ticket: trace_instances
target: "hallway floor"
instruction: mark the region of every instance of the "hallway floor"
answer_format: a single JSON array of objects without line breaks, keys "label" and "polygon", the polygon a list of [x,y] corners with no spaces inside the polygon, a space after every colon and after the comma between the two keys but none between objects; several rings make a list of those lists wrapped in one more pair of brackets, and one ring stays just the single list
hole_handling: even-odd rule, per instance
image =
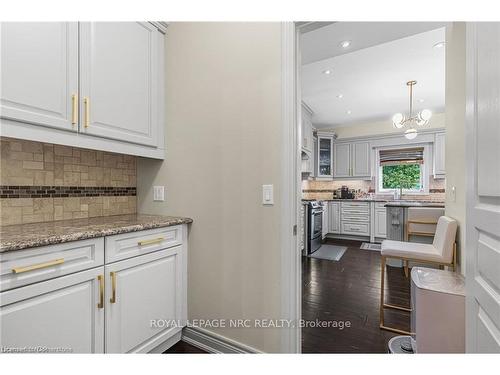
[{"label": "hallway floor", "polygon": [[[397,335],[379,329],[380,267],[380,252],[376,251],[359,249],[361,243],[356,241],[336,240],[327,239],[327,243],[348,246],[347,250],[339,262],[302,257],[302,319],[307,320],[322,320],[351,321],[351,327],[342,329],[336,328],[302,328],[302,353],[387,353],[387,343],[390,338]],[[386,278],[386,302],[409,306],[410,290],[410,282],[404,275],[403,268],[387,267]],[[409,313],[386,309],[386,324],[409,331],[410,319]]]}]

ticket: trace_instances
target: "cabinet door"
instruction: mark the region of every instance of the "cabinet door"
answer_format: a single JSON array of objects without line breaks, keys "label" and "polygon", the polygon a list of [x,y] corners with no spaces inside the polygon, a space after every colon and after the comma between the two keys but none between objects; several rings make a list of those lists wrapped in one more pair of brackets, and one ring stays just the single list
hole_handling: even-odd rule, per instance
[{"label": "cabinet door", "polygon": [[369,142],[356,142],[351,145],[352,156],[351,167],[351,175],[355,177],[367,177],[371,176],[370,169],[370,146]]},{"label": "cabinet door", "polygon": [[322,225],[322,238],[324,239],[326,236],[328,232],[329,228],[329,212],[328,208],[329,205],[325,203],[324,208],[323,218]]},{"label": "cabinet door", "polygon": [[333,162],[332,164],[333,142],[333,137],[326,137],[318,136],[318,170],[317,177],[327,177],[331,178],[332,176]]},{"label": "cabinet door", "polygon": [[158,112],[159,88],[163,83],[159,81],[159,32],[154,26],[146,22],[93,22],[80,24],[80,90],[82,98],[80,131],[93,135],[135,143],[153,146],[157,144],[157,139],[159,116]]},{"label": "cabinet door", "polygon": [[387,222],[387,216],[386,211],[385,209],[381,209],[379,210],[375,210],[375,237],[384,238],[386,238],[387,234],[386,228]]},{"label": "cabinet door", "polygon": [[104,280],[98,280],[98,276],[103,276],[104,267],[100,267],[7,291],[0,294],[0,341],[3,348],[37,347],[75,353],[103,353],[104,345],[104,308],[97,305],[101,302],[101,287]]},{"label": "cabinet door", "polygon": [[340,202],[329,202],[329,208],[328,206],[329,214],[329,233],[340,233]]},{"label": "cabinet door", "polygon": [[[148,352],[172,335],[180,331],[180,325],[185,323],[185,286],[181,246],[176,247],[129,259],[105,266],[106,284],[106,353]],[[165,323],[158,324],[150,323],[159,320]],[[170,326],[164,322],[171,322]]]},{"label": "cabinet door", "polygon": [[434,176],[440,178],[444,178],[446,172],[445,169],[445,133],[439,133],[435,135],[434,152]]},{"label": "cabinet door", "polygon": [[73,110],[77,111],[78,77],[78,23],[63,22],[1,22],[1,27],[0,111],[1,117],[19,121],[73,131],[77,130],[76,122],[72,124]]},{"label": "cabinet door", "polygon": [[340,143],[334,145],[334,166],[333,177],[351,177],[351,160],[350,143]]}]

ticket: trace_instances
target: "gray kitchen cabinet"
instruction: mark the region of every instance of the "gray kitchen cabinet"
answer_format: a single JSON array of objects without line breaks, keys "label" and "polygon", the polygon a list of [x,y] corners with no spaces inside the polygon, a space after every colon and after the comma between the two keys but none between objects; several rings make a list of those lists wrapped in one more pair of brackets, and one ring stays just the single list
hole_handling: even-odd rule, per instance
[{"label": "gray kitchen cabinet", "polygon": [[376,207],[375,209],[374,216],[375,214],[374,221],[374,236],[377,238],[386,238],[387,236],[387,211],[385,207],[381,208]]},{"label": "gray kitchen cabinet", "polygon": [[333,133],[323,132],[317,132],[317,150],[318,166],[316,176],[319,179],[333,179],[333,145],[334,137]]},{"label": "gray kitchen cabinet", "polygon": [[313,150],[313,136],[312,115],[312,111],[302,102],[301,113],[301,129],[302,135],[301,142],[301,146],[303,150],[311,153]]},{"label": "gray kitchen cabinet", "polygon": [[441,133],[436,133],[435,138],[433,152],[434,156],[433,165],[433,172],[434,178],[445,178],[446,173],[445,162],[445,132]]},{"label": "gray kitchen cabinet", "polygon": [[370,142],[357,142],[351,144],[351,176],[356,177],[371,177],[370,164]]},{"label": "gray kitchen cabinet", "polygon": [[370,143],[363,141],[364,142],[341,143],[334,143],[334,166],[333,177],[335,178],[358,177],[367,178],[371,177],[370,158]]},{"label": "gray kitchen cabinet", "polygon": [[350,143],[334,143],[334,166],[333,177],[336,178],[351,177],[351,160]]},{"label": "gray kitchen cabinet", "polygon": [[340,234],[341,230],[341,224],[340,226],[341,216],[340,210],[341,204],[341,202],[328,202],[328,216],[329,214],[328,223],[329,233],[338,234]]},{"label": "gray kitchen cabinet", "polygon": [[325,202],[324,209],[322,224],[322,239],[325,239],[329,231],[329,206],[328,202]]},{"label": "gray kitchen cabinet", "polygon": [[0,109],[1,117],[5,119],[20,121],[35,125],[40,125],[70,131],[77,131],[77,125],[75,119],[78,101],[78,23],[74,22],[1,22],[1,70]]}]

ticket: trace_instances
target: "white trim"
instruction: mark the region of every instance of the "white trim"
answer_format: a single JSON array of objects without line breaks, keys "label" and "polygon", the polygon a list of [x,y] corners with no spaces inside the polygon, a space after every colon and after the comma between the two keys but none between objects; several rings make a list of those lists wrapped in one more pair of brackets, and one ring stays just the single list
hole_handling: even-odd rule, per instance
[{"label": "white trim", "polygon": [[[408,144],[432,142],[434,138],[434,134],[438,133],[442,133],[446,131],[446,128],[432,128],[430,129],[419,129],[417,137],[415,139],[411,140],[406,139],[403,133],[391,133],[376,135],[371,135],[351,137],[341,138],[336,138],[336,143],[348,143],[360,141],[370,141],[372,145],[381,146],[389,146],[395,144]],[[335,133],[335,128],[327,130]],[[318,130],[319,131],[324,132],[326,129]]]},{"label": "white trim", "polygon": [[[281,205],[281,318],[298,322],[301,316],[301,253],[297,233],[294,236],[293,229],[298,227],[301,201],[301,175],[298,170],[301,165],[301,159],[299,142],[300,136],[299,116],[301,107],[298,80],[300,61],[298,54],[298,30],[293,22],[282,22],[281,27],[282,85],[281,89],[282,103],[282,137],[283,141],[281,171],[282,196]],[[301,353],[301,331],[297,324],[295,328],[281,329],[281,352],[288,353]]]},{"label": "white trim", "polygon": [[165,151],[163,147],[152,147],[136,144],[79,133],[75,131],[68,131],[64,130],[5,119],[0,119],[0,128],[2,137],[6,137],[34,141],[84,148],[94,150],[98,150],[159,159],[165,159]]},{"label": "white trim", "polygon": [[403,194],[412,195],[429,195],[429,181],[432,174],[432,169],[429,164],[432,159],[432,154],[430,150],[430,143],[412,143],[414,144],[397,145],[378,147],[373,147],[375,165],[373,165],[375,177],[375,194],[393,194],[396,189],[380,189],[380,185],[381,181],[380,176],[380,156],[379,151],[386,149],[395,149],[393,148],[401,149],[417,147],[424,147],[423,155],[424,161],[421,168],[421,177],[423,184],[423,190],[421,191],[403,189]]},{"label": "white trim", "polygon": [[263,353],[255,348],[254,348],[236,341],[201,328],[184,328],[181,340],[200,349],[210,353],[223,354],[228,354]]}]

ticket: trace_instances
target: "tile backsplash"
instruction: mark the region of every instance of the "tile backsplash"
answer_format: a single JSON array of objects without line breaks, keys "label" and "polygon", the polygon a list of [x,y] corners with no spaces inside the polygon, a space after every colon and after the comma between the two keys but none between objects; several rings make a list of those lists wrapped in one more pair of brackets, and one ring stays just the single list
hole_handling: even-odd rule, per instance
[{"label": "tile backsplash", "polygon": [[[375,184],[373,180],[352,180],[338,181],[302,180],[302,199],[332,199],[333,191],[340,188],[344,185],[350,189],[361,190],[361,195],[366,195],[375,191]],[[405,194],[402,199],[411,200],[427,200],[444,202],[445,198],[445,179],[435,179],[430,176],[429,187],[429,195],[411,195]],[[375,195],[375,197],[392,199],[393,195]]]},{"label": "tile backsplash", "polygon": [[132,156],[51,144],[0,137],[1,162],[0,167],[0,196],[1,224],[6,225],[37,222],[136,213],[136,157]]}]

